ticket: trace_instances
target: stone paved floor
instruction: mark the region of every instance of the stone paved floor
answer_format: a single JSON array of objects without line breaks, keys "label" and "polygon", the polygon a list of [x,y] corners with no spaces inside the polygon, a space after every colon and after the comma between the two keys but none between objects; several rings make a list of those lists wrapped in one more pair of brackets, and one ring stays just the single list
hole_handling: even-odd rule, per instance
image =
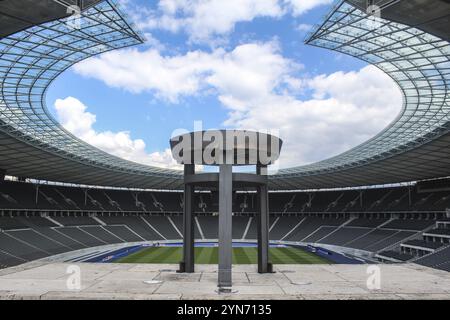
[{"label": "stone paved floor", "polygon": [[22,266],[0,270],[0,299],[450,299],[450,273],[413,264],[379,265],[381,278],[379,289],[369,289],[367,285],[368,273],[368,265],[281,265],[275,266],[275,274],[257,274],[255,265],[237,265],[233,267],[233,289],[236,293],[228,294],[217,294],[217,265],[198,265],[196,274],[179,274],[175,272],[176,265],[146,264],[76,264],[81,270],[81,289],[69,289],[66,283],[77,284],[67,272],[69,266],[74,265],[61,263],[47,264],[32,263]]}]

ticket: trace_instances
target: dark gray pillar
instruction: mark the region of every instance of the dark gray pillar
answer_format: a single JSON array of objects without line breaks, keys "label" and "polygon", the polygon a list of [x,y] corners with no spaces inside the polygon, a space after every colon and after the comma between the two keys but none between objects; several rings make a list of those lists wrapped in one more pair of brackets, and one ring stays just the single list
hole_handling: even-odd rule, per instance
[{"label": "dark gray pillar", "polygon": [[232,287],[232,166],[227,164],[220,165],[219,180],[219,261],[218,284],[219,287]]},{"label": "dark gray pillar", "polygon": [[[185,272],[190,273],[194,272],[194,213],[193,215],[194,207],[194,186],[190,184],[185,184],[184,189],[184,203],[183,226],[183,260],[180,264],[180,268],[179,272]],[[184,166],[184,173],[185,177],[188,175],[195,174],[195,165],[189,164]]]},{"label": "dark gray pillar", "polygon": [[259,194],[259,212],[257,228],[258,230],[258,273],[264,273],[271,272],[269,265],[269,219],[268,196],[268,190],[267,185],[262,185],[258,188]]},{"label": "dark gray pillar", "polygon": [[[258,273],[265,273],[272,272],[272,267],[269,261],[269,207],[268,188],[267,183],[258,187],[258,202],[259,214],[257,218],[257,225],[258,247]],[[257,175],[267,174],[267,167],[258,165],[257,168]]]}]

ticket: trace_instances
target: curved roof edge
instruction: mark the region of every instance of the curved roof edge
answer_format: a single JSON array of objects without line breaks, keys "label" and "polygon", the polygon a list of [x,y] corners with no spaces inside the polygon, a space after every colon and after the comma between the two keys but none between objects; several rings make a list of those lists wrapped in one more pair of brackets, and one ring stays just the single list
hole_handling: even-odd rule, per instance
[{"label": "curved roof edge", "polygon": [[89,0],[91,5],[81,12],[80,26],[68,23],[70,18],[57,19],[33,26],[0,39],[0,135],[1,147],[0,167],[10,175],[64,182],[71,182],[92,184],[94,176],[100,180],[96,183],[113,186],[145,183],[146,187],[153,187],[176,184],[180,177],[180,172],[142,165],[113,156],[81,141],[63,128],[49,113],[45,104],[45,93],[51,82],[65,70],[80,61],[105,52],[139,44],[143,42],[141,35],[135,31],[132,25],[118,7],[115,1],[105,0],[93,5],[93,0]]},{"label": "curved roof edge", "polygon": [[[403,107],[401,112],[393,122],[375,137],[340,155],[309,165],[281,170],[279,174],[271,179],[274,184],[283,181],[291,186],[302,187],[308,181],[317,186],[329,187],[354,186],[411,181],[421,179],[436,178],[450,174],[450,166],[443,161],[449,156],[445,147],[446,136],[450,133],[450,98],[449,94],[450,72],[450,46],[449,42],[414,27],[380,18],[370,16],[360,9],[345,1],[341,1],[330,13],[326,19],[308,37],[305,43],[356,57],[377,67],[391,77],[401,90],[403,97]],[[421,154],[426,155],[413,161],[405,161]],[[428,170],[418,170],[421,165],[427,166]],[[396,161],[400,162],[396,165],[387,165]],[[432,150],[432,145],[441,147]]]}]

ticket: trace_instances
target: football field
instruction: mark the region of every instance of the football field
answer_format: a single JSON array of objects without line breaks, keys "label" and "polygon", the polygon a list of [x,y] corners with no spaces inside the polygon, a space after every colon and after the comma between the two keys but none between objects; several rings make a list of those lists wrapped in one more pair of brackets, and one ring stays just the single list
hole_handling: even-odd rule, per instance
[{"label": "football field", "polygon": [[[182,247],[169,247],[144,247],[140,250],[134,253],[114,261],[120,263],[149,263],[176,264],[180,262],[182,258]],[[274,264],[331,264],[332,262],[315,254],[299,248],[287,247],[273,247],[269,249],[270,261]],[[233,264],[257,264],[257,247],[234,247],[232,252]],[[218,247],[195,247],[195,263],[200,264],[218,264]]]}]

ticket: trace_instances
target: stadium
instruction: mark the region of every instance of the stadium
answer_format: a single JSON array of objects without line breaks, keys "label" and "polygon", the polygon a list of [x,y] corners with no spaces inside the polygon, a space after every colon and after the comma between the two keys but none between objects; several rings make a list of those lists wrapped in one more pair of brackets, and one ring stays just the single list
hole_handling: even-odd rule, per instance
[{"label": "stadium", "polygon": [[[54,80],[68,69],[86,59],[108,52],[142,44],[146,39],[114,0],[60,0],[56,1],[2,0],[0,6],[0,182],[0,299],[219,299],[443,299],[450,299],[450,54],[449,34],[450,2],[443,0],[351,0],[337,1],[306,37],[305,44],[347,55],[377,67],[395,82],[402,95],[402,110],[389,125],[367,141],[336,156],[310,164],[285,168],[267,176],[268,200],[268,250],[273,272],[257,272],[260,219],[259,195],[253,187],[232,191],[231,223],[233,278],[232,290],[225,294],[217,290],[217,264],[219,260],[220,212],[221,195],[213,188],[197,188],[192,194],[192,220],[195,272],[177,272],[179,262],[183,260],[183,235],[186,231],[186,188],[182,171],[135,163],[107,153],[73,135],[52,116],[46,104],[46,95]],[[69,6],[80,7],[81,25],[76,28],[71,27],[72,12],[66,11]],[[77,270],[81,271],[81,284],[73,288],[68,284]],[[379,8],[380,16],[366,10],[369,6]],[[378,272],[382,282],[369,280]]]}]

